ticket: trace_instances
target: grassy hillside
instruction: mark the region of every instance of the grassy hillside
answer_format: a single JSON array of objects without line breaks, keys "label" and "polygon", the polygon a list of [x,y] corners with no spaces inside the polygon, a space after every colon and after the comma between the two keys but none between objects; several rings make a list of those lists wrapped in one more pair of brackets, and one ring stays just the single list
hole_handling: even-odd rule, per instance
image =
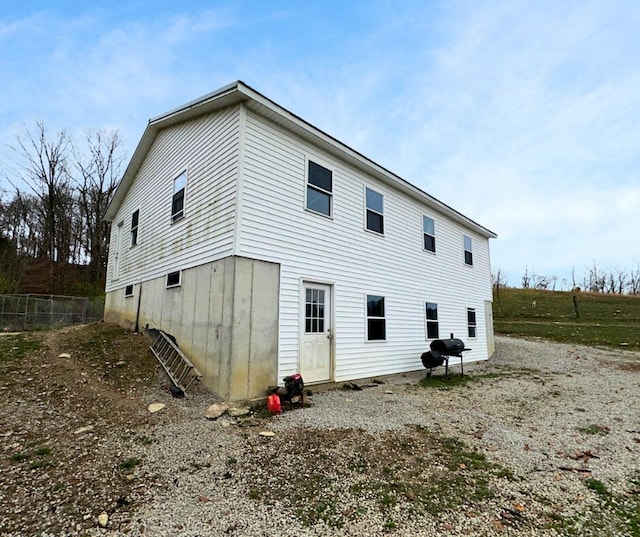
[{"label": "grassy hillside", "polygon": [[493,307],[496,334],[536,337],[565,342],[571,342],[595,346],[599,345],[619,348],[640,349],[640,297],[601,294],[597,293],[576,293],[579,317],[577,317],[571,292],[524,289],[500,288],[499,297],[494,289],[494,302]]}]

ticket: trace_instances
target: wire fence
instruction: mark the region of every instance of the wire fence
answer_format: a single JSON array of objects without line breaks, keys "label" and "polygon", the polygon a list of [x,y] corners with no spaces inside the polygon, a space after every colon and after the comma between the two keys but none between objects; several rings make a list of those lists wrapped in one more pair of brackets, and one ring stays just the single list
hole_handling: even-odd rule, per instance
[{"label": "wire fence", "polygon": [[102,319],[104,304],[104,298],[95,298],[30,294],[20,295],[0,295],[0,331],[20,331],[59,327],[98,321]]}]

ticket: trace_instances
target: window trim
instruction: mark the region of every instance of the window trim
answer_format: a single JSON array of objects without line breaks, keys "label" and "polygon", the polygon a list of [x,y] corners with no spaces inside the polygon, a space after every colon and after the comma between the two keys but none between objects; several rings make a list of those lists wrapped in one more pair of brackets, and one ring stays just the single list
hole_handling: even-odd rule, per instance
[{"label": "window trim", "polygon": [[[372,187],[368,186],[365,183],[364,188],[364,230],[375,234],[381,236],[385,235],[384,215],[385,195],[381,192]],[[378,211],[368,206],[367,197],[367,193],[369,190],[374,193],[381,197],[382,207],[382,212],[378,212]],[[378,231],[374,229],[369,228],[368,221],[369,212],[381,216],[381,225],[382,231]]]},{"label": "window trim", "polygon": [[[435,255],[437,250],[436,244],[435,223],[435,219],[430,216],[426,214],[422,214],[422,247],[423,251],[428,252]],[[431,220],[433,227],[433,236],[425,231],[425,218]],[[434,248],[435,249],[431,250],[425,247],[425,238],[428,236],[433,239],[433,244]]]},{"label": "window trim", "polygon": [[[439,327],[438,308],[438,304],[432,302],[424,301],[425,327],[425,340],[430,341],[435,339],[439,339]],[[435,305],[436,319],[429,319],[427,314],[428,310],[428,305]],[[429,330],[428,328],[430,323],[435,324],[436,328],[437,335],[433,338],[429,338]]]},{"label": "window trim", "polygon": [[[130,239],[130,247],[133,248],[139,244],[138,237],[139,239],[139,231],[140,213],[140,209],[136,209],[131,216]],[[134,227],[134,216],[137,215],[136,223]]]},{"label": "window trim", "polygon": [[[375,293],[365,292],[365,343],[387,342],[386,312],[386,296],[379,293]],[[369,320],[383,320],[384,338],[380,339],[370,339],[369,334]],[[369,302],[369,297],[378,297],[382,298],[383,316],[369,316],[368,304]]]},{"label": "window trim", "polygon": [[[169,273],[167,273],[166,280],[166,284],[165,286],[167,289],[172,288],[180,287],[182,284],[182,272],[183,271],[179,270],[177,271],[173,271]],[[170,283],[169,281],[171,276],[173,276],[177,274],[178,276],[178,281],[174,283]]]},{"label": "window trim", "polygon": [[[471,236],[463,234],[463,250],[464,264],[467,266],[472,267],[474,263],[473,262],[473,240]],[[466,242],[467,238],[469,242],[469,249],[467,249]],[[469,254],[469,256],[466,255]]]},{"label": "window trim", "polygon": [[[171,215],[170,219],[172,224],[180,221],[185,218],[186,204],[186,193],[188,182],[188,174],[187,169],[185,169],[174,177],[172,183],[172,192],[173,192],[171,200]],[[176,197],[182,190],[182,206],[179,211],[175,211],[174,205],[176,201]],[[184,186],[180,189],[176,191],[176,181],[183,177],[184,175]]]},{"label": "window trim", "polygon": [[[304,209],[310,213],[324,217],[324,218],[333,219],[334,215],[334,192],[335,182],[334,184],[335,169],[324,162],[318,159],[307,157],[305,160],[305,176],[304,199]],[[332,190],[328,191],[319,186],[309,182],[309,172],[311,163],[322,168],[323,168],[331,173],[331,186]],[[329,214],[319,211],[313,209],[308,206],[308,190],[311,189],[329,196]]]},{"label": "window trim", "polygon": [[[469,339],[477,339],[477,316],[475,308],[467,307],[466,311],[467,313],[467,332]],[[471,312],[473,315],[473,323],[471,323],[470,314]],[[473,335],[470,334],[473,329]]]},{"label": "window trim", "polygon": [[130,298],[134,296],[134,285],[132,284],[130,284],[125,286],[125,298]]}]

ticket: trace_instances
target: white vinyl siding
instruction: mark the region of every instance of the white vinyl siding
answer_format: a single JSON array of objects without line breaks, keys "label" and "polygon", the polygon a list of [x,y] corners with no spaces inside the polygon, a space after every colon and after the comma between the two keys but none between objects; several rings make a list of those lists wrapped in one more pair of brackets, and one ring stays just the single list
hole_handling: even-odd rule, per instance
[{"label": "white vinyl siding", "polygon": [[[249,111],[247,115],[244,152],[242,220],[239,229],[237,255],[281,263],[279,338],[279,377],[295,372],[298,367],[301,301],[300,280],[331,282],[334,287],[335,381],[421,369],[420,355],[427,349],[425,339],[425,298],[437,304],[440,333],[463,338],[467,333],[467,319],[459,313],[474,304],[478,313],[478,326],[484,326],[483,303],[491,298],[488,240],[382,182],[349,166]],[[320,218],[305,209],[306,165],[308,159],[320,162],[333,170],[333,196],[332,219]],[[363,312],[363,297],[372,291],[385,298],[386,344],[376,345],[366,341],[366,316]],[[363,231],[363,193],[366,186],[384,194],[384,223],[385,247],[380,249],[380,235]],[[422,247],[423,229],[415,225],[427,210],[438,222],[438,256],[425,256]],[[474,239],[474,270],[466,270],[460,259],[460,243],[463,232]],[[465,360],[487,359],[483,331],[477,335],[483,341],[466,354]]]},{"label": "white vinyl siding", "polygon": [[[137,247],[120,251],[120,282],[113,282],[113,258],[109,258],[106,292],[134,281],[144,281],[162,276],[172,271],[192,267],[233,254],[234,220],[238,172],[240,108],[234,107],[168,127],[159,132],[113,221],[130,220],[132,212],[140,207],[144,208],[144,242],[140,242]],[[172,226],[171,211],[175,179],[186,170],[189,177],[184,200],[185,218]],[[116,235],[112,228],[112,242]]]}]

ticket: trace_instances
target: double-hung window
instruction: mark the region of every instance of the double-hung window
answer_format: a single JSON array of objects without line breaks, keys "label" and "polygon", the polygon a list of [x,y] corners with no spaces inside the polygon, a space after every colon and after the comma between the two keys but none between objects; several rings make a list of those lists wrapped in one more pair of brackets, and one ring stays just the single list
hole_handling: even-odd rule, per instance
[{"label": "double-hung window", "polygon": [[139,209],[133,212],[131,220],[130,243],[132,247],[138,244],[138,237],[139,215]]},{"label": "double-hung window", "polygon": [[472,266],[473,264],[472,241],[471,237],[465,235],[463,236],[464,250],[464,261],[466,265]]},{"label": "double-hung window", "polygon": [[308,165],[306,196],[306,208],[311,211],[330,217],[332,216],[333,188],[332,171],[310,160],[309,159]]},{"label": "double-hung window", "polygon": [[433,219],[427,216],[423,216],[423,246],[424,250],[430,251],[435,253],[436,249],[435,236],[435,224]]},{"label": "double-hung window", "polygon": [[377,295],[367,295],[367,341],[386,340],[385,297]]},{"label": "double-hung window", "polygon": [[437,304],[433,303],[426,302],[425,310],[426,324],[426,331],[427,339],[438,339],[439,337],[438,307]]},{"label": "double-hung window", "polygon": [[476,314],[475,309],[471,308],[467,308],[467,313],[468,335],[469,338],[476,338],[476,330],[477,326],[476,321]]},{"label": "double-hung window", "polygon": [[366,229],[380,234],[384,234],[383,195],[368,187],[365,188],[366,206]]},{"label": "double-hung window", "polygon": [[184,217],[185,199],[185,193],[187,180],[187,176],[186,172],[182,172],[179,176],[174,179],[173,184],[173,191],[171,213],[171,219],[173,223]]}]

